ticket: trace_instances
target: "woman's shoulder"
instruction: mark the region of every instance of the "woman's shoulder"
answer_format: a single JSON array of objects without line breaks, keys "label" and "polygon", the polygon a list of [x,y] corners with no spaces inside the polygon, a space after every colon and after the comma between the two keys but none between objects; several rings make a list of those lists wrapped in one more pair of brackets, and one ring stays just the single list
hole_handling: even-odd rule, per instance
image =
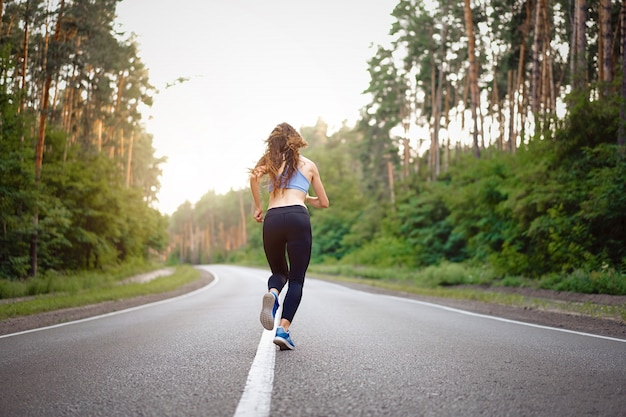
[{"label": "woman's shoulder", "polygon": [[311,166],[312,167],[316,165],[312,160],[304,156],[300,155],[299,157],[300,165],[303,167]]},{"label": "woman's shoulder", "polygon": [[298,168],[303,175],[311,182],[316,175],[318,175],[317,171],[317,167],[315,163],[311,159],[301,156],[300,157],[300,163]]}]

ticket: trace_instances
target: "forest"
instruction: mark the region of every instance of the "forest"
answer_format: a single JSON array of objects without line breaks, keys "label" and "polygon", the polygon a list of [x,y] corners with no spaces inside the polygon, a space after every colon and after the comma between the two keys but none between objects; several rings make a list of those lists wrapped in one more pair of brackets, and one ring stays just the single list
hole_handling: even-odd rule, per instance
[{"label": "forest", "polygon": [[29,0],[25,1],[0,1],[0,163],[0,278],[21,279],[50,271],[75,271],[105,268],[127,262],[139,262],[157,256],[167,245],[167,218],[151,206],[159,190],[160,159],[155,158],[151,135],[142,127],[140,109],[142,105],[150,105],[155,90],[149,83],[148,72],[137,53],[137,45],[130,35],[117,33],[114,29],[116,0],[54,2]]},{"label": "forest", "polygon": [[[332,205],[327,211],[311,211],[314,239],[313,267],[335,270],[353,266],[363,275],[376,268],[400,275],[434,267],[461,272],[438,274],[436,285],[501,281],[512,286],[531,279],[556,289],[626,295],[626,53],[626,2],[574,0],[468,0],[451,2],[399,0],[393,12],[388,45],[376,45],[368,64],[370,83],[363,89],[370,99],[357,124],[330,131],[322,119],[313,126],[297,126],[310,146],[302,152],[317,162]],[[0,226],[0,279],[16,280],[51,271],[101,270],[120,264],[165,259],[170,264],[232,262],[264,265],[260,226],[252,219],[252,201],[248,188],[218,194],[210,190],[197,202],[187,202],[168,218],[155,209],[162,159],[155,158],[151,135],[143,127],[140,108],[151,105],[155,92],[132,35],[114,31],[116,0],[0,1]]]}]

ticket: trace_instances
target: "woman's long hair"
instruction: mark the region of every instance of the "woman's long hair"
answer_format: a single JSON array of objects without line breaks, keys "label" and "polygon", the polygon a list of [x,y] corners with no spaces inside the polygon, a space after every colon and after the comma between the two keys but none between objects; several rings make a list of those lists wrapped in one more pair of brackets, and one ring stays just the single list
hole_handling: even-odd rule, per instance
[{"label": "woman's long hair", "polygon": [[[288,123],[281,123],[274,128],[266,141],[266,148],[264,153],[257,163],[255,169],[261,166],[265,166],[265,173],[268,174],[270,183],[273,188],[274,192],[281,192],[289,178],[296,172],[300,155],[299,149],[307,146],[308,144],[304,138]],[[285,163],[282,173],[281,170],[284,162]]]}]

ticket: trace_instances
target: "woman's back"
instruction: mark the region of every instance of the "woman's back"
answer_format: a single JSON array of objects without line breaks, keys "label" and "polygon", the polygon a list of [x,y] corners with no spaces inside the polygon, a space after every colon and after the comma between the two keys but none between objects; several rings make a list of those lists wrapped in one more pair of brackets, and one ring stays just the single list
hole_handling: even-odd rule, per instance
[{"label": "woman's back", "polygon": [[[270,196],[268,208],[279,207],[294,205],[305,205],[306,198],[308,191],[304,191],[299,187],[289,187],[270,192]],[[298,164],[298,172],[294,172],[291,177],[300,175],[307,181],[309,185],[312,183],[316,172],[315,164],[307,158],[300,156]],[[303,181],[299,181],[299,183],[303,183]],[[287,184],[290,181],[286,181]]]}]

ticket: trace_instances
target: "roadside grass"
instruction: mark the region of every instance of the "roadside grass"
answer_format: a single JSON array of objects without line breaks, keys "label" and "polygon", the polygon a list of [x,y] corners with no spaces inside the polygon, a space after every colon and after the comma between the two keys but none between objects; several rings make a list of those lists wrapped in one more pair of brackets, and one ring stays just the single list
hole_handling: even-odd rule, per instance
[{"label": "roadside grass", "polygon": [[[182,265],[173,268],[173,274],[162,276],[145,283],[121,283],[126,279],[132,276],[146,271],[127,270],[108,273],[88,273],[56,278],[48,276],[39,280],[43,282],[25,282],[21,283],[29,290],[16,298],[12,297],[0,301],[0,320],[21,316],[36,314],[66,308],[77,307],[109,301],[114,301],[138,296],[162,293],[174,290],[199,278],[200,272],[191,266],[187,265]],[[32,287],[44,286],[48,291],[35,293],[38,295],[31,295]],[[12,293],[21,293],[14,289]],[[6,281],[3,286],[8,287]]]},{"label": "roadside grass", "polygon": [[115,268],[111,268],[103,271],[84,271],[73,273],[65,273],[53,271],[48,271],[38,274],[37,277],[19,280],[0,279],[0,300],[5,299],[55,293],[67,292],[72,293],[91,288],[96,288],[105,287],[132,276],[162,268],[161,264],[148,264],[141,262],[130,262]]},{"label": "roadside grass", "polygon": [[626,322],[626,305],[609,305],[587,302],[562,301],[503,292],[489,288],[508,286],[550,289],[540,282],[536,283],[522,278],[497,279],[488,269],[481,267],[472,267],[455,264],[444,264],[437,267],[428,267],[421,270],[412,270],[397,268],[360,267],[345,265],[311,265],[310,272],[323,279],[363,284],[378,288],[409,293],[423,296],[477,301],[487,303],[528,308],[543,311],[555,311],[577,315],[616,320]]}]

